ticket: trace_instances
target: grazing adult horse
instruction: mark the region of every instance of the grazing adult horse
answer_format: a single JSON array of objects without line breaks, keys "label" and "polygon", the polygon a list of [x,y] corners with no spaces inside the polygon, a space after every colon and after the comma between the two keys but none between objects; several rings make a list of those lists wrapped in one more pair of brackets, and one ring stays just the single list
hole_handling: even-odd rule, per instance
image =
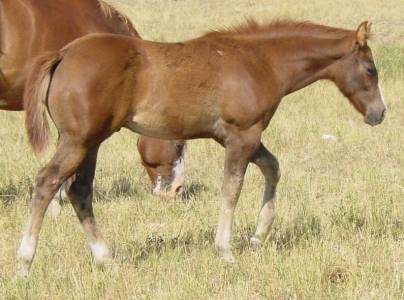
[{"label": "grazing adult horse", "polygon": [[32,201],[32,208],[18,253],[18,272],[22,275],[28,274],[35,251],[44,213],[51,198],[65,179],[76,173],[76,178],[68,193],[85,232],[95,261],[100,264],[110,261],[109,251],[95,224],[92,206],[92,187],[98,149],[101,143],[123,126],[138,133],[158,138],[177,139],[212,138],[225,147],[224,181],[223,190],[224,194],[215,241],[219,253],[226,261],[234,260],[230,245],[231,233],[234,211],[240,194],[247,165],[252,162],[258,166],[265,178],[265,189],[256,231],[250,242],[255,248],[264,240],[274,219],[274,203],[276,187],[280,177],[278,161],[261,142],[262,133],[269,123],[283,97],[320,79],[330,79],[364,117],[366,124],[375,125],[382,122],[386,108],[378,84],[378,77],[371,51],[367,44],[369,33],[368,23],[364,22],[355,30],[345,30],[305,22],[279,21],[262,26],[250,20],[246,25],[230,30],[209,33],[199,38],[182,43],[156,43],[123,36],[103,34],[79,39],[60,51],[40,57],[31,71],[25,96],[27,130],[31,144],[38,151],[46,145],[48,134],[46,115],[48,111],[60,134],[58,146],[54,156],[37,175]]},{"label": "grazing adult horse", "polygon": [[137,147],[141,157],[142,163],[145,168],[154,187],[153,189],[153,193],[159,195],[167,195],[172,197],[183,194],[183,188],[185,165],[184,155],[185,155],[185,140],[164,140],[147,137],[149,138],[143,137],[138,139]]},{"label": "grazing adult horse", "polygon": [[[35,57],[47,51],[57,51],[73,40],[87,34],[104,32],[139,37],[138,33],[127,17],[123,15],[111,6],[100,0],[43,0],[39,1],[27,0],[0,0],[0,109],[7,110],[23,110],[23,100],[24,86],[27,76],[27,72]],[[175,194],[176,190],[181,191],[183,183],[183,176],[178,176],[175,167],[179,162],[184,160],[183,153],[177,152],[179,142],[163,141],[144,137],[140,137],[139,142],[142,146],[139,150],[145,167],[148,173],[152,172],[164,182],[164,188],[154,189],[156,193],[164,193]],[[147,164],[143,159],[147,155]]]}]

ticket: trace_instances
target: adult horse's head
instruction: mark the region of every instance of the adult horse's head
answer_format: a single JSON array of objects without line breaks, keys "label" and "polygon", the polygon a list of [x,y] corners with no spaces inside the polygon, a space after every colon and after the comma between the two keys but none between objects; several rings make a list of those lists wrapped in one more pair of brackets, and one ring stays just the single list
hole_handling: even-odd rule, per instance
[{"label": "adult horse's head", "polygon": [[183,192],[184,178],[184,168],[185,142],[178,140],[162,140],[140,136],[137,144],[142,163],[146,170],[153,184],[153,193],[157,195],[172,197],[181,196]]},{"label": "adult horse's head", "polygon": [[370,36],[370,24],[366,21],[361,23],[356,31],[355,39],[352,51],[341,58],[332,68],[332,76],[338,87],[354,106],[364,117],[364,121],[368,124],[373,126],[381,123],[385,117],[386,105],[378,81],[378,73],[373,58],[371,50],[367,43]]}]

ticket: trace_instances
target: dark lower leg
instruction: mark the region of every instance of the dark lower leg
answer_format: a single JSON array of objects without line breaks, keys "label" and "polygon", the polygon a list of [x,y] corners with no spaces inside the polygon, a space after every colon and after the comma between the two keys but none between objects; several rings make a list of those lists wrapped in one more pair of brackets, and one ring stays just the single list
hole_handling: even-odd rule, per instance
[{"label": "dark lower leg", "polygon": [[100,233],[97,228],[93,211],[92,203],[93,193],[93,181],[95,173],[98,146],[90,151],[78,169],[74,177],[74,180],[67,189],[67,194],[74,208],[82,226],[96,263],[100,264],[104,264],[110,261],[111,259],[109,251]]}]

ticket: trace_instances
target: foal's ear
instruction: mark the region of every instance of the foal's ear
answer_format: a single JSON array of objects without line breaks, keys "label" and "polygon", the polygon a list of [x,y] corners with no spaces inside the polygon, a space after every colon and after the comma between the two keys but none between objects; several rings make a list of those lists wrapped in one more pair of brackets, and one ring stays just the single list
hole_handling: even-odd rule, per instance
[{"label": "foal's ear", "polygon": [[370,37],[370,35],[371,23],[367,21],[363,21],[359,26],[356,32],[356,41],[359,46],[362,47],[366,45],[367,41]]}]

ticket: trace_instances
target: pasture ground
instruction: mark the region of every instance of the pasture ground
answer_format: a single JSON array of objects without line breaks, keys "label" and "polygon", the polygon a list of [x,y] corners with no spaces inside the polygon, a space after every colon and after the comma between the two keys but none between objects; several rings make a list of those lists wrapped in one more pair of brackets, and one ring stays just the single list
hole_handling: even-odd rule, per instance
[{"label": "pasture ground", "polygon": [[[269,1],[231,0],[122,0],[113,2],[129,16],[143,37],[161,41],[177,41],[196,36],[207,30],[238,23],[246,16],[253,16],[260,20],[285,17],[309,20],[340,27],[354,28],[365,19],[373,20],[375,36],[372,45],[389,109],[385,123],[372,129],[368,126],[331,83],[319,83],[285,98],[264,136],[264,142],[280,160],[282,172],[277,201],[278,215],[268,240],[258,252],[252,252],[248,246],[248,239],[254,230],[264,182],[258,170],[252,165],[248,170],[244,187],[236,213],[233,242],[238,262],[229,266],[217,259],[213,244],[220,202],[223,158],[224,150],[212,141],[206,140],[191,141],[188,145],[186,161],[187,198],[174,200],[161,199],[150,195],[148,181],[135,150],[136,136],[125,129],[105,143],[101,150],[96,178],[95,212],[101,229],[115,256],[115,268],[100,270],[94,266],[78,221],[70,205],[64,205],[60,219],[46,218],[31,276],[26,282],[14,279],[16,251],[27,215],[30,189],[35,174],[52,152],[45,157],[35,158],[28,146],[24,130],[22,113],[0,113],[0,299],[319,299],[404,299],[404,48],[404,2],[400,0],[326,0],[304,1],[280,0]],[[337,142],[321,140],[323,133],[337,136]]]}]

